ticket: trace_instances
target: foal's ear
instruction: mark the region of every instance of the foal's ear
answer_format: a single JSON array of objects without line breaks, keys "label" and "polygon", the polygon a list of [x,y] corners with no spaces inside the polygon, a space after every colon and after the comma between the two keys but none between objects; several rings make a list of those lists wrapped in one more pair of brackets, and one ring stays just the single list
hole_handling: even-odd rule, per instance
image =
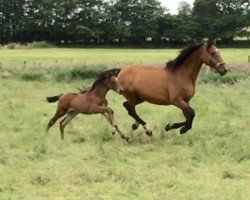
[{"label": "foal's ear", "polygon": [[113,76],[112,73],[109,73],[107,76],[108,80],[109,79]]},{"label": "foal's ear", "polygon": [[209,47],[215,46],[217,42],[217,38],[215,39],[213,39],[209,38],[207,42],[207,49],[211,48]]}]

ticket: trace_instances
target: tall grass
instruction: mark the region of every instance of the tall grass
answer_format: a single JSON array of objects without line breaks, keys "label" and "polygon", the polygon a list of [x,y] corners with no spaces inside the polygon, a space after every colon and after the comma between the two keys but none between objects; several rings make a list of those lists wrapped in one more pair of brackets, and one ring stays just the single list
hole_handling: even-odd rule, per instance
[{"label": "tall grass", "polygon": [[[1,49],[0,57],[0,61],[2,64],[2,66],[11,67],[15,67],[22,68],[23,66],[27,67],[35,67],[40,65],[44,67],[69,67],[77,65],[101,65],[105,64],[109,68],[117,67],[121,67],[127,65],[131,63],[152,63],[156,65],[163,65],[168,61],[175,58],[177,56],[180,49],[110,49],[92,48],[88,49],[64,48],[33,49],[29,49],[14,49],[10,50],[6,49]],[[224,59],[226,63],[248,63],[248,57],[250,54],[250,49],[220,49],[221,54]]]},{"label": "tall grass", "polygon": [[[46,81],[69,82],[78,80],[89,79],[95,79],[99,73],[109,69],[104,66],[97,66],[93,67],[85,66],[77,66],[79,67],[69,68],[26,68],[22,69],[16,68],[9,68],[1,72],[0,69],[0,75],[6,78],[13,78],[20,79],[26,81]],[[239,81],[249,78],[250,72],[239,72],[235,71],[226,73],[228,74],[221,77],[218,73],[214,73],[213,71],[202,68],[201,72],[198,78],[198,83],[202,83],[225,84],[234,84]],[[5,75],[8,74],[8,76]]]},{"label": "tall grass", "polygon": [[133,141],[129,144],[122,140],[118,135],[112,136],[109,125],[101,115],[80,115],[69,124],[65,131],[65,142],[60,139],[58,123],[53,127],[48,135],[45,134],[45,128],[49,118],[53,116],[56,106],[45,101],[46,96],[64,92],[74,91],[76,86],[84,84],[91,84],[92,81],[76,80],[72,82],[40,81],[23,81],[15,79],[0,80],[1,87],[0,94],[1,117],[0,124],[1,129],[0,140],[0,199],[115,199],[216,199],[223,200],[232,199],[243,200],[248,199],[249,195],[250,140],[248,131],[250,120],[249,94],[247,90],[250,84],[250,80],[243,80],[232,85],[220,84],[198,84],[196,94],[190,103],[196,112],[193,129],[185,135],[180,135],[178,130],[165,133],[164,126],[169,122],[183,121],[182,111],[174,107],[167,107],[145,104],[138,106],[138,114],[152,126],[154,133],[152,138],[147,137],[141,127],[134,132],[130,129],[133,121],[127,114],[122,105],[124,98],[112,92],[108,94],[109,105],[114,109],[117,122],[123,132],[130,136]]}]

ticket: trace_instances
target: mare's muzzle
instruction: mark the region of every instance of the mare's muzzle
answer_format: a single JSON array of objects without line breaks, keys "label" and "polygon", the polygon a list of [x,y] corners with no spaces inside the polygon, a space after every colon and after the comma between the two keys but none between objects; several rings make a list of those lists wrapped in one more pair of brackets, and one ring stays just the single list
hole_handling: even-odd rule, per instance
[{"label": "mare's muzzle", "polygon": [[219,63],[217,63],[216,71],[222,76],[226,74],[228,72],[228,68],[227,68],[225,63],[223,62]]}]

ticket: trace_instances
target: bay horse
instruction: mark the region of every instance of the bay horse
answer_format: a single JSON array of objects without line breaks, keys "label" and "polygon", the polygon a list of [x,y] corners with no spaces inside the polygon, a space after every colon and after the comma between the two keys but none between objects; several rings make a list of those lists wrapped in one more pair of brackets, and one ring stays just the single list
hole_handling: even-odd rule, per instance
[{"label": "bay horse", "polygon": [[64,130],[67,124],[79,113],[84,114],[96,114],[100,113],[104,115],[104,116],[113,127],[112,133],[113,135],[117,131],[123,139],[129,141],[129,138],[124,135],[123,134],[118,127],[114,119],[114,113],[112,109],[108,107],[108,102],[105,96],[109,90],[113,90],[118,93],[122,93],[123,89],[119,83],[116,77],[120,70],[121,69],[113,69],[104,72],[100,74],[93,84],[89,91],[85,90],[78,93],[72,93],[62,94],[55,96],[51,97],[47,97],[47,101],[50,103],[58,101],[57,109],[55,115],[50,120],[47,126],[46,133],[52,127],[59,118],[65,116],[60,123],[60,127],[61,139],[64,139]]},{"label": "bay horse", "polygon": [[145,130],[145,131],[148,136],[152,136],[152,131],[146,122],[141,119],[136,113],[135,106],[145,101],[153,104],[164,105],[174,105],[181,109],[185,117],[186,121],[177,123],[170,123],[166,125],[165,130],[167,131],[174,129],[181,128],[179,133],[183,134],[192,128],[192,123],[195,116],[195,111],[189,104],[189,102],[195,93],[195,83],[203,63],[216,70],[221,75],[226,74],[228,70],[216,46],[216,39],[214,40],[209,39],[207,42],[195,42],[182,49],[179,55],[175,59],[168,62],[164,68],[157,68],[152,66],[136,65],[130,65],[122,68],[117,77],[119,82],[123,88],[123,96],[128,100],[122,104],[127,110],[129,115],[135,119],[135,123],[131,126],[134,131],[141,124]]}]

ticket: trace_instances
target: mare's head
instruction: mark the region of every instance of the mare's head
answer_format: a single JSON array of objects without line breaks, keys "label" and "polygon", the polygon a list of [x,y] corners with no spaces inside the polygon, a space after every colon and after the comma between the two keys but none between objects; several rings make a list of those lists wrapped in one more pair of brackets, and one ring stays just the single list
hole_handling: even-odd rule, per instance
[{"label": "mare's head", "polygon": [[222,58],[219,51],[216,46],[216,39],[214,40],[209,39],[205,44],[204,51],[202,55],[202,59],[204,63],[217,71],[221,76],[226,74],[228,70],[225,63]]}]

